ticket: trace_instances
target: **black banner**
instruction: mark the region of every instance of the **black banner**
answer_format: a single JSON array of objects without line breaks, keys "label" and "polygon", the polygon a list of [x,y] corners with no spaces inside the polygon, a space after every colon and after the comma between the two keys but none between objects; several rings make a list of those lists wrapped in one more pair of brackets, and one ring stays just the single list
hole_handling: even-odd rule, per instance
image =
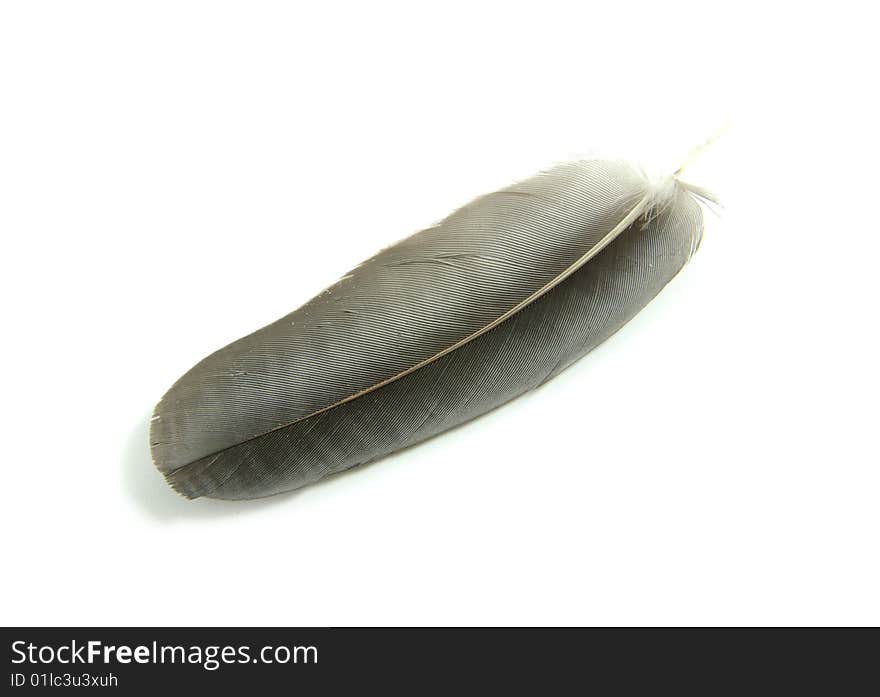
[{"label": "black banner", "polygon": [[712,691],[723,688],[763,692],[801,685],[831,691],[877,689],[875,666],[880,646],[880,633],[874,630],[502,629],[412,629],[100,628],[52,629],[2,629],[8,659],[4,693],[13,694],[39,690],[85,690],[131,694],[193,688],[224,691],[280,689],[310,694],[355,689],[402,690],[411,694],[439,688],[457,692],[510,686],[542,693],[595,688],[620,693],[666,688]]}]

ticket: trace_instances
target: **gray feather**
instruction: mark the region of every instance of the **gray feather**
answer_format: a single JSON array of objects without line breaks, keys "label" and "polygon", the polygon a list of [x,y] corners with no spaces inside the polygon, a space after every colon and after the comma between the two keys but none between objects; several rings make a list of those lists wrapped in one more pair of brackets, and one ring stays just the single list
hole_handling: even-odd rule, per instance
[{"label": "gray feather", "polygon": [[685,186],[671,179],[657,186],[621,162],[588,161],[564,165],[471,202],[439,223],[377,254],[298,310],[210,355],[185,374],[160,401],[152,419],[151,446],[154,461],[174,489],[189,497],[254,498],[292,490],[418,442],[474,418],[555,376],[626,323],[670,281],[696,250],[702,231],[702,211]]}]

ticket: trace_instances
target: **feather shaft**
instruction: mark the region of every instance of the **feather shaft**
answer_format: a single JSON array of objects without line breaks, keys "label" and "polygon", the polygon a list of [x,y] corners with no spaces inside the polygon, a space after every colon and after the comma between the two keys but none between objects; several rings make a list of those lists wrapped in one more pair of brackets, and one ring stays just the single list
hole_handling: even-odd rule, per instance
[{"label": "feather shaft", "polygon": [[633,169],[618,163],[591,161],[562,166],[472,202],[443,221],[379,253],[297,311],[209,356],[178,381],[158,404],[150,429],[154,461],[174,488],[188,497],[252,498],[290,490],[412,444],[480,415],[555,375],[623,325],[673,277],[697,248],[702,229],[702,215],[689,191],[672,179],[652,184]]}]

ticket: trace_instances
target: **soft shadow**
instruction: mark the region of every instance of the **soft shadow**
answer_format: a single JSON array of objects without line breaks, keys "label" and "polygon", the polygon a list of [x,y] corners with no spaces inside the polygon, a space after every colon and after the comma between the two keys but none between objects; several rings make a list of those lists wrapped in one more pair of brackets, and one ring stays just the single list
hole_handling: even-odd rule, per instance
[{"label": "soft shadow", "polygon": [[298,492],[282,494],[267,498],[245,501],[228,501],[203,498],[189,501],[175,492],[167,483],[152,463],[149,446],[149,429],[151,414],[147,414],[132,431],[121,457],[123,489],[138,507],[155,519],[166,520],[185,518],[210,518],[246,514],[285,502]]}]

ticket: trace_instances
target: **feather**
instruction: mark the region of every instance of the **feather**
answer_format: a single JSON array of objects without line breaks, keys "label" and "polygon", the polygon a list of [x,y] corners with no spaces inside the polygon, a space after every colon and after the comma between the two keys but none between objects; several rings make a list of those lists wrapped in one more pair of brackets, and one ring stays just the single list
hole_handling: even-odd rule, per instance
[{"label": "feather", "polygon": [[151,422],[152,460],[175,490],[189,498],[251,499],[289,491],[419,442],[480,415],[549,380],[623,326],[677,274],[698,247],[703,228],[699,192],[671,176],[654,182],[624,163],[590,160],[560,165],[531,178],[474,200],[438,223],[378,253],[296,311],[208,356],[178,380],[158,403]]}]

